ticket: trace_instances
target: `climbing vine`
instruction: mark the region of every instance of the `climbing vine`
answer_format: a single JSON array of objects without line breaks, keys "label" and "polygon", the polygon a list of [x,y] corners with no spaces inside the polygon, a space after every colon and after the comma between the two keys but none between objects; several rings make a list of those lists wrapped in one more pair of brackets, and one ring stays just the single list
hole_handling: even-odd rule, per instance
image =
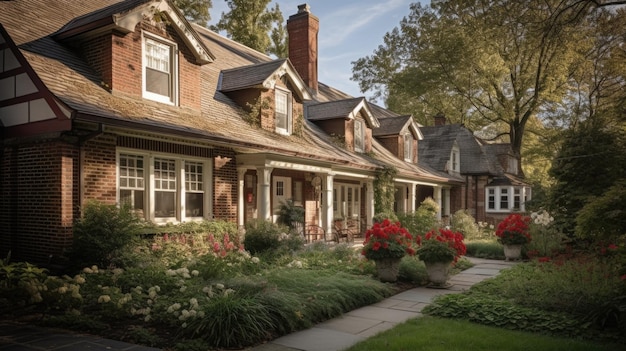
[{"label": "climbing vine", "polygon": [[246,104],[249,109],[250,110],[248,114],[244,116],[244,120],[253,126],[257,127],[261,127],[261,120],[260,115],[268,113],[266,112],[270,108],[270,104],[271,100],[267,97],[264,98],[260,97],[253,103],[248,103]]},{"label": "climbing vine", "polygon": [[394,220],[398,220],[394,212],[393,208],[395,192],[394,179],[397,174],[397,168],[390,166],[386,166],[378,172],[374,181],[374,199],[375,214],[374,218],[376,222],[386,218]]}]

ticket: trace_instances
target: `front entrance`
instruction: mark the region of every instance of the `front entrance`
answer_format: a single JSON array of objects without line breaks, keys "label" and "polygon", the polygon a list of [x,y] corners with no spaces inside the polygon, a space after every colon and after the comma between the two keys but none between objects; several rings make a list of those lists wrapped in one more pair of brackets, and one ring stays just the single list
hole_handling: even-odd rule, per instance
[{"label": "front entrance", "polygon": [[275,223],[278,217],[278,213],[280,209],[281,204],[292,198],[292,186],[290,177],[274,176],[272,181],[273,201],[273,218]]}]

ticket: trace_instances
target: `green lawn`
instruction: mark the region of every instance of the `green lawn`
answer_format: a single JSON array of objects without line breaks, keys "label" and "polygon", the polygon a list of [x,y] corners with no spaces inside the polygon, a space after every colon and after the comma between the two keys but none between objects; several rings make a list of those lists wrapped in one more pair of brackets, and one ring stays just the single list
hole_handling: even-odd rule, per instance
[{"label": "green lawn", "polygon": [[626,345],[603,344],[515,331],[479,325],[471,322],[430,317],[425,316],[406,322],[366,340],[346,350],[348,351],[385,350],[385,351],[404,350],[435,351],[528,351],[613,351],[626,350]]}]

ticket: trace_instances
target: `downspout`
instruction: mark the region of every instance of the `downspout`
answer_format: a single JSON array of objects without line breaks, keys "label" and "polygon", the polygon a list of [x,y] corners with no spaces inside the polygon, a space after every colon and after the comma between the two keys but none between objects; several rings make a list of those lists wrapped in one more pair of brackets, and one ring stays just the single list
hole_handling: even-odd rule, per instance
[{"label": "downspout", "polygon": [[466,186],[465,187],[465,205],[464,207],[466,211],[469,209],[468,203],[469,197],[469,188],[468,175],[466,175],[465,178],[466,178],[465,181]]},{"label": "downspout", "polygon": [[[478,218],[478,180],[477,176],[474,176],[474,186],[475,188],[474,193],[474,197],[476,212],[476,218]],[[485,220],[485,217],[483,213],[483,218],[482,216],[481,220]]]}]

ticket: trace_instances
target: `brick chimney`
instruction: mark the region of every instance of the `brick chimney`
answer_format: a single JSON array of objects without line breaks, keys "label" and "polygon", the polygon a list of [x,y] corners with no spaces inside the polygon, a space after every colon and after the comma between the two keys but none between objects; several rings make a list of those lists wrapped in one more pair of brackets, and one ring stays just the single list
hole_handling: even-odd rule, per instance
[{"label": "brick chimney", "polygon": [[308,87],[312,89],[313,93],[317,95],[318,89],[318,42],[319,20],[317,17],[310,13],[310,8],[308,4],[303,4],[298,6],[298,12],[290,16],[287,22],[287,28],[289,39],[289,59]]},{"label": "brick chimney", "polygon": [[447,120],[444,114],[442,113],[438,113],[438,114],[434,116],[434,122],[435,126],[439,126],[444,125],[446,124]]}]

